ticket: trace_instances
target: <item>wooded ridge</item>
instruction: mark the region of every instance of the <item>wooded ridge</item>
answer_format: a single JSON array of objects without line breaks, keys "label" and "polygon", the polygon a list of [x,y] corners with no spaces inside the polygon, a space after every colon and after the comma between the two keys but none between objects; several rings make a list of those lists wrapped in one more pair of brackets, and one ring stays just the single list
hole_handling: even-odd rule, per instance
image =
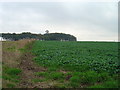
[{"label": "wooded ridge", "polygon": [[61,33],[53,33],[39,34],[35,34],[28,32],[23,32],[19,34],[13,33],[4,33],[0,34],[3,36],[0,36],[4,39],[5,39],[9,40],[14,41],[22,39],[32,39],[30,38],[40,40],[45,40],[50,41],[48,40],[62,41],[76,41],[77,40],[75,36],[69,34]]}]

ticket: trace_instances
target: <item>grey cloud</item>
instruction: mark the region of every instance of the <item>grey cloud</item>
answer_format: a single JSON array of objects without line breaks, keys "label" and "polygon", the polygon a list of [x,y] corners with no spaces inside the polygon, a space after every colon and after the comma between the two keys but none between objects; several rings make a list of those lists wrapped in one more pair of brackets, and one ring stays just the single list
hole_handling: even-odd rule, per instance
[{"label": "grey cloud", "polygon": [[[41,28],[40,32],[44,33],[43,32],[43,29],[51,29],[51,31],[59,31],[72,34],[77,35],[78,38],[82,37],[78,35],[78,33],[86,35],[86,40],[87,38],[89,39],[87,36],[90,35],[94,35],[91,37],[96,38],[100,38],[100,36],[105,37],[103,38],[117,37],[114,35],[116,35],[118,31],[117,28],[117,3],[97,3],[99,2],[93,3],[94,2],[88,3],[78,3],[54,2],[47,2],[31,3],[26,2],[22,3],[0,3],[0,20],[2,20],[2,26],[1,30],[6,31],[10,31],[12,32],[24,30],[28,30],[39,32],[40,26]],[[85,36],[82,38],[84,39]]]}]

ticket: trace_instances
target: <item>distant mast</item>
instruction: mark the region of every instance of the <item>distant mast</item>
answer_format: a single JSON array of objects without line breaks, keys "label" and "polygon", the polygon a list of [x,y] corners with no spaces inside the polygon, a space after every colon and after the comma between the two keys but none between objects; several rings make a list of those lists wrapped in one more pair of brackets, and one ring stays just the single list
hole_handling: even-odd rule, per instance
[{"label": "distant mast", "polygon": [[49,31],[48,30],[44,31],[47,33],[45,34],[49,34]]}]

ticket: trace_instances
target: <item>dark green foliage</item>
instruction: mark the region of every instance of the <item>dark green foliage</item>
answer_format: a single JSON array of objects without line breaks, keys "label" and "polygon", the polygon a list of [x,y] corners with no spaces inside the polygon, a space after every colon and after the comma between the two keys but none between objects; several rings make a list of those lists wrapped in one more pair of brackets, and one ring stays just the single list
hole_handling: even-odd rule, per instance
[{"label": "dark green foliage", "polygon": [[[34,59],[38,64],[47,68],[47,71],[43,73],[38,74],[38,75],[43,76],[49,80],[58,81],[66,84],[63,85],[66,87],[72,87],[76,88],[83,87],[87,87],[92,86],[89,88],[110,88],[114,87],[116,88],[118,84],[116,80],[118,79],[118,76],[117,75],[120,70],[119,71],[118,58],[118,51],[117,44],[119,43],[107,42],[68,42],[50,41],[36,41],[33,46],[32,53],[36,56]],[[63,71],[63,73],[62,73],[58,71]],[[55,85],[58,87],[59,87],[59,85]]]},{"label": "dark green foliage", "polygon": [[24,32],[20,34],[12,33],[2,33],[2,37],[5,39],[13,40],[14,41],[22,39],[26,39],[30,38],[39,39],[41,40],[42,39],[42,35],[40,34],[33,34],[29,32]]},{"label": "dark green foliage", "polygon": [[51,33],[47,34],[43,34],[45,35],[43,36],[44,40],[51,40],[62,41],[60,40],[65,41],[76,41],[76,37],[73,36],[69,34],[59,33]]},{"label": "dark green foliage", "polygon": [[2,37],[5,39],[13,40],[14,41],[22,39],[29,39],[33,38],[31,39],[45,40],[53,40],[62,41],[60,40],[65,41],[76,41],[76,37],[73,36],[73,35],[61,33],[52,33],[41,35],[43,34],[33,34],[29,32],[24,32],[20,34],[12,33],[2,33]]},{"label": "dark green foliage", "polygon": [[48,67],[56,67],[56,69],[59,68],[72,71],[76,71],[83,72],[89,70],[97,72],[107,72],[113,74],[113,73],[117,73],[120,71],[118,63],[118,50],[117,46],[118,44],[114,42],[115,43],[109,42],[68,42],[50,41],[36,41],[33,46],[33,50],[32,51],[35,56],[36,54],[36,57],[34,59],[37,63],[43,66]]}]

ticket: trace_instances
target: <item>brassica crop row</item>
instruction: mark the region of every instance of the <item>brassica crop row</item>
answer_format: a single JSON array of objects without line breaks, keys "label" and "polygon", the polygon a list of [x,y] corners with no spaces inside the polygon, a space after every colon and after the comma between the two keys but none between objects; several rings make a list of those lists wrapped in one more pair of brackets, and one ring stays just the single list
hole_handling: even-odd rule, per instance
[{"label": "brassica crop row", "polygon": [[116,42],[75,42],[73,41],[69,42],[51,41],[36,41],[33,46],[33,47],[32,51],[35,56],[34,60],[41,65],[48,67],[54,67],[68,70],[77,71],[82,71],[93,70],[97,72],[103,72],[103,71],[111,73],[118,73],[120,70],[120,66],[118,63],[118,43]]}]

